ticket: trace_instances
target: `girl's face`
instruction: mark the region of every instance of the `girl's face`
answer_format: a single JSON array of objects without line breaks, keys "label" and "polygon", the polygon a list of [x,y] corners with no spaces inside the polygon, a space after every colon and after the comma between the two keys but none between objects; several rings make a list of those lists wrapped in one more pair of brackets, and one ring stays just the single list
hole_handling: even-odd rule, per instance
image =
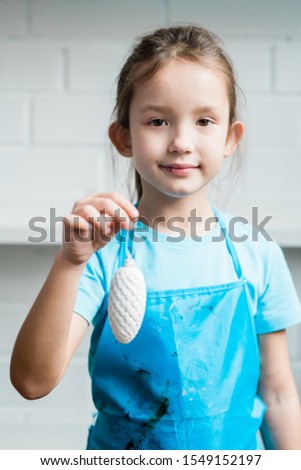
[{"label": "girl's face", "polygon": [[154,197],[158,192],[171,197],[183,197],[194,194],[199,197],[213,177],[219,172],[224,158],[232,154],[243,131],[243,123],[236,122],[229,127],[229,101],[224,77],[221,73],[196,63],[186,61],[172,60],[150,79],[136,88],[130,108],[130,127],[124,138],[124,155],[133,157],[135,169],[140,173],[144,196]]}]

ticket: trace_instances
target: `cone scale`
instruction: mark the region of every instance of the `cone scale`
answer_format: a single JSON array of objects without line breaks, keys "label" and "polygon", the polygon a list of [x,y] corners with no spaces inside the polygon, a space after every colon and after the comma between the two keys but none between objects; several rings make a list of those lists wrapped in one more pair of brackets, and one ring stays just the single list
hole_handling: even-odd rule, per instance
[{"label": "cone scale", "polygon": [[139,331],[144,317],[146,302],[146,287],[143,273],[137,267],[133,258],[127,257],[123,266],[117,270],[112,280],[110,290],[108,302],[108,315],[110,326],[115,337],[120,343],[126,344],[130,342],[135,338]]}]

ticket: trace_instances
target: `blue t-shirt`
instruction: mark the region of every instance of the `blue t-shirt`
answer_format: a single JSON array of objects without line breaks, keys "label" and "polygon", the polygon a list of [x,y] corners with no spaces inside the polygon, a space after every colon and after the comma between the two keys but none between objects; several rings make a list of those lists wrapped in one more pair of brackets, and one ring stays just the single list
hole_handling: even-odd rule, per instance
[{"label": "blue t-shirt", "polygon": [[[132,235],[135,263],[144,274],[148,291],[157,291],[195,287],[227,283],[238,280],[220,225],[216,224],[213,230],[199,240],[189,237],[184,237],[178,232],[172,237],[164,233],[153,230],[139,221]],[[243,274],[247,279],[247,290],[257,334],[268,333],[289,327],[301,321],[301,306],[288,268],[282,250],[275,241],[270,241],[254,231],[251,225],[239,222],[235,223],[235,232],[230,234],[239,258]],[[110,289],[111,280],[118,266],[118,257],[120,245],[125,239],[126,233],[123,229],[111,242],[91,256],[81,277],[74,311],[86,319],[89,324],[95,325],[104,314],[103,302]],[[222,213],[226,228],[229,228],[230,214]],[[92,361],[96,345],[91,344]]]}]

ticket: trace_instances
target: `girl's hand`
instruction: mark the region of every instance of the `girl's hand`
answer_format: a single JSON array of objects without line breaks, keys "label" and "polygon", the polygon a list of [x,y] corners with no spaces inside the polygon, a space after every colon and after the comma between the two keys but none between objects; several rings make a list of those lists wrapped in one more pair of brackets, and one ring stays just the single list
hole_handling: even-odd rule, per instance
[{"label": "girl's hand", "polygon": [[133,224],[139,213],[133,204],[121,194],[116,191],[111,193],[94,193],[83,199],[76,202],[70,215],[64,218],[63,243],[61,250],[61,256],[70,263],[77,266],[85,264],[93,253],[104,246],[109,243],[116,233],[123,228],[129,230],[133,228]]}]

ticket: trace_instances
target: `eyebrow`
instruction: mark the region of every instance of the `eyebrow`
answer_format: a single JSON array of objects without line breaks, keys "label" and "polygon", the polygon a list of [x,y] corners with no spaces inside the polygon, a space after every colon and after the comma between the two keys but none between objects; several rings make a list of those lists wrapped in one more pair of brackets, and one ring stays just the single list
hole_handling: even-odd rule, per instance
[{"label": "eyebrow", "polygon": [[[163,112],[167,112],[171,109],[168,107],[158,105],[146,104],[141,110],[141,114],[148,112],[157,112],[161,113]],[[221,111],[220,107],[214,106],[199,106],[201,107],[196,107],[194,111],[195,114],[212,113],[220,113]]]},{"label": "eyebrow", "polygon": [[158,112],[167,111],[168,109],[169,108],[162,106],[158,105],[154,105],[150,104],[149,105],[145,105],[141,110],[141,113],[145,113],[151,111]]}]

